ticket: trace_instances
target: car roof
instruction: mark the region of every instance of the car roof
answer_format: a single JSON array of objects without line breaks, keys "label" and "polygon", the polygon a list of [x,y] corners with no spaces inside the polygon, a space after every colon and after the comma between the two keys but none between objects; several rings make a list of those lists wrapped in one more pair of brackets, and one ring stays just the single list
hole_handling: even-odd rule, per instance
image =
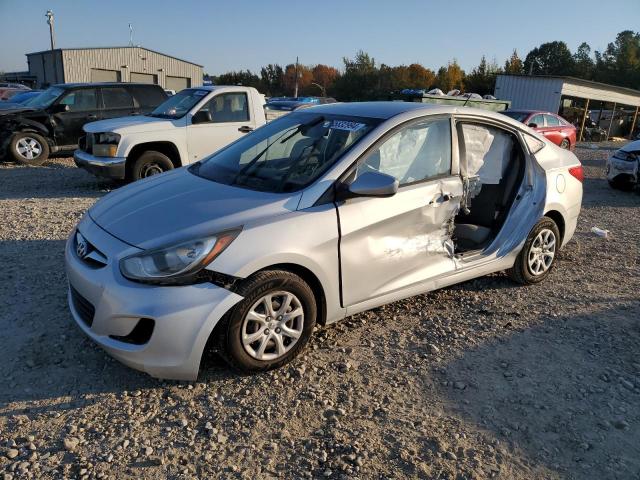
[{"label": "car roof", "polygon": [[128,82],[98,82],[92,83],[86,82],[88,83],[71,83],[55,84],[51,86],[61,88],[93,87],[98,86],[108,87],[121,86],[142,86],[157,87],[161,88],[160,85],[155,84]]}]

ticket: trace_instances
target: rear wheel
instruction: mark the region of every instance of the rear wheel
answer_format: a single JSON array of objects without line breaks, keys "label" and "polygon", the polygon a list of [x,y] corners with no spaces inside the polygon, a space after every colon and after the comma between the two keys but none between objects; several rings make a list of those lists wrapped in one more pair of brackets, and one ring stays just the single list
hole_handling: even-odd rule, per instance
[{"label": "rear wheel", "polygon": [[231,309],[222,321],[218,331],[218,339],[221,354],[232,367],[243,372],[256,372],[277,368],[291,361],[303,348],[309,339],[316,323],[317,307],[312,290],[304,280],[291,272],[276,270],[260,272],[252,277],[239,287],[238,293],[245,298]]},{"label": "rear wheel", "polygon": [[560,148],[566,149],[570,149],[570,141],[566,138],[562,140],[560,144],[559,143]]},{"label": "rear wheel", "polygon": [[523,284],[533,284],[538,283],[545,279],[551,271],[556,261],[557,255],[560,245],[560,237],[559,230],[555,222],[550,217],[543,217],[533,228],[528,237],[512,268],[508,272],[509,276],[514,280]]},{"label": "rear wheel", "polygon": [[14,135],[11,140],[9,146],[9,150],[12,158],[16,161],[23,164],[35,166],[41,165],[48,159],[50,151],[48,143],[44,137],[35,133],[29,132],[19,132]]},{"label": "rear wheel", "polygon": [[135,181],[165,172],[174,168],[173,164],[169,157],[160,152],[154,151],[146,151],[136,159],[130,167],[128,175],[130,181]]}]

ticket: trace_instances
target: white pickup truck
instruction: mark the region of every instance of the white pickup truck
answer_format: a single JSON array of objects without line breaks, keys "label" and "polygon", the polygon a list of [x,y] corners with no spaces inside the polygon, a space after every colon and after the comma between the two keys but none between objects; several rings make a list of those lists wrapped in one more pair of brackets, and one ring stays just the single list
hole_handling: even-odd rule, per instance
[{"label": "white pickup truck", "polygon": [[184,89],[164,102],[148,115],[123,117],[89,123],[83,127],[85,134],[80,140],[79,147],[74,153],[75,164],[96,175],[133,181],[198,161],[266,123],[264,107],[265,99],[255,88],[236,86],[208,86]]}]

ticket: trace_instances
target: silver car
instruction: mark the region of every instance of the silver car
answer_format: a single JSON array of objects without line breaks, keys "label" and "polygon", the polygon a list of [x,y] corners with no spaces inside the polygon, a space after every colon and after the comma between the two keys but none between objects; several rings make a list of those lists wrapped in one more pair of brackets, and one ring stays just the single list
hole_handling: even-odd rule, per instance
[{"label": "silver car", "polygon": [[631,190],[640,182],[640,140],[636,140],[628,143],[613,153],[607,160],[606,165],[606,173],[609,184],[612,188],[622,190]]},{"label": "silver car", "polygon": [[375,102],[325,105],[294,112],[264,126],[200,162],[116,190],[95,204],[70,236],[65,249],[71,313],[80,328],[111,355],[128,365],[162,378],[196,380],[204,349],[215,349],[238,371],[260,371],[278,367],[293,359],[306,345],[316,324],[327,325],[349,316],[387,303],[502,270],[522,284],[538,283],[548,276],[560,250],[573,236],[582,199],[582,166],[573,153],[562,150],[511,118],[482,110],[399,102]]}]

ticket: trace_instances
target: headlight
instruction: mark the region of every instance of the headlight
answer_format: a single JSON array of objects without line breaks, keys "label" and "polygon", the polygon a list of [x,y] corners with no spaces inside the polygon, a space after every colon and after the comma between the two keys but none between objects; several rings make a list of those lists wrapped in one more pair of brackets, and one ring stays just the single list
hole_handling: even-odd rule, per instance
[{"label": "headlight", "polygon": [[631,152],[623,151],[624,150],[619,150],[615,152],[613,156],[614,158],[626,161],[633,161],[637,160],[637,155]]},{"label": "headlight", "polygon": [[234,230],[221,233],[217,235],[200,239],[192,240],[164,248],[143,252],[120,260],[120,269],[122,274],[129,279],[152,283],[188,283],[194,280],[196,274],[223,252],[238,235],[241,230]]},{"label": "headlight", "polygon": [[108,132],[103,133],[98,133],[94,134],[95,142],[92,149],[94,155],[102,157],[116,157],[117,147],[121,137],[119,134]]}]

